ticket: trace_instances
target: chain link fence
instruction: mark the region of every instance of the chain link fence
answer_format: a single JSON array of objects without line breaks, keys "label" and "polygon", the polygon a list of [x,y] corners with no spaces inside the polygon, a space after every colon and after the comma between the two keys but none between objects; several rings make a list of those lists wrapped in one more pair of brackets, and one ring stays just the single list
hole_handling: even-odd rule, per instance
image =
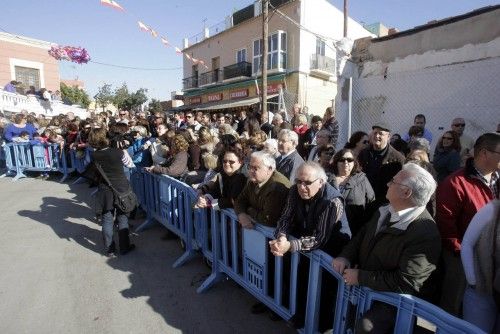
[{"label": "chain link fence", "polygon": [[[466,124],[465,133],[475,139],[484,132],[494,132],[500,120],[500,58],[491,58],[478,61],[460,63],[411,71],[370,76],[365,78],[353,79],[352,95],[351,132],[360,131],[370,132],[372,124],[381,121],[388,123],[391,127],[392,133],[406,134],[413,123],[414,116],[418,114],[425,114],[427,121],[426,127],[433,133],[433,141],[431,145],[433,149],[443,132],[450,129],[452,119],[458,117],[465,118]],[[339,87],[339,96],[337,100],[337,117],[341,125],[339,144],[341,147],[348,139],[348,87]]]}]

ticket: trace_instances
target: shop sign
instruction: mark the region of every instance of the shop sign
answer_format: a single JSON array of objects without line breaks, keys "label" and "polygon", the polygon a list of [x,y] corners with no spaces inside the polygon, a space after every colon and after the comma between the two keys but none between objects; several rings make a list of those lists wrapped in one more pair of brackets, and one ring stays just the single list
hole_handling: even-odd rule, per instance
[{"label": "shop sign", "polygon": [[197,96],[199,97],[194,97],[190,98],[190,104],[197,104],[201,103],[201,96]]},{"label": "shop sign", "polygon": [[279,93],[280,88],[282,88],[282,84],[280,83],[274,83],[276,84],[271,84],[267,86],[267,94],[274,94]]},{"label": "shop sign", "polygon": [[249,95],[249,90],[247,89],[241,89],[243,90],[238,90],[230,92],[229,95],[230,99],[236,99],[246,97]]},{"label": "shop sign", "polygon": [[207,95],[207,99],[209,103],[210,102],[218,101],[222,100],[223,94],[221,93],[216,93],[218,94],[213,94]]}]

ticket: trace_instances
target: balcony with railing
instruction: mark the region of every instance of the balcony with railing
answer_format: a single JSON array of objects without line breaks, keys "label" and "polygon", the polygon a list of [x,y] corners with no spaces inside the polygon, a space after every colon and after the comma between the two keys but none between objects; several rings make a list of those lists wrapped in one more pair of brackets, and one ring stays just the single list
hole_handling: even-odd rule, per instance
[{"label": "balcony with railing", "polygon": [[5,91],[0,87],[0,111],[6,114],[9,113],[17,113],[26,110],[31,113],[32,112],[38,115],[41,114],[47,117],[52,117],[61,114],[67,114],[71,112],[76,116],[84,119],[90,116],[90,115],[86,108],[76,105],[69,105],[57,100],[47,101],[41,99],[34,95],[24,95]]},{"label": "balcony with railing", "polygon": [[326,79],[330,79],[330,77],[335,76],[336,72],[336,60],[323,55],[317,54],[311,54],[310,70],[312,75],[315,75]]},{"label": "balcony with railing", "polygon": [[252,64],[248,62],[240,62],[235,64],[234,64],[224,67],[223,70],[224,80],[227,80],[242,77],[251,77],[252,75]]},{"label": "balcony with railing", "polygon": [[196,76],[191,76],[193,77],[184,78],[183,81],[183,89],[186,90],[196,88],[198,87],[198,77]]},{"label": "balcony with railing", "polygon": [[201,74],[200,77],[199,85],[202,86],[211,84],[215,84],[221,81],[222,81],[222,70],[218,69],[211,71]]}]

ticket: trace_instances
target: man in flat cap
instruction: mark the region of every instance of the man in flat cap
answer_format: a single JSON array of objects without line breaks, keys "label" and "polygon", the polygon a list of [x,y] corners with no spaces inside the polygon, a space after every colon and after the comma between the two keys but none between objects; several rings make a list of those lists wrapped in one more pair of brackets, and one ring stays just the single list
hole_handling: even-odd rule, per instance
[{"label": "man in flat cap", "polygon": [[378,122],[372,126],[372,131],[370,135],[370,146],[362,150],[358,156],[358,160],[363,172],[365,173],[373,188],[375,193],[374,209],[375,209],[387,203],[386,195],[387,191],[387,183],[401,170],[405,160],[404,156],[395,149],[389,144],[390,136],[390,127],[385,122]]}]

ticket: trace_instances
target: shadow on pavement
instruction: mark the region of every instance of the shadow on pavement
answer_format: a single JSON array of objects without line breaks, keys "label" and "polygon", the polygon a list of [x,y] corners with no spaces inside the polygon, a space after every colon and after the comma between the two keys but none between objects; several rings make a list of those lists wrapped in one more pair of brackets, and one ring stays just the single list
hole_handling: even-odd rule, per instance
[{"label": "shadow on pavement", "polygon": [[[294,333],[295,331],[285,326],[284,321],[274,322],[269,319],[267,314],[255,315],[250,313],[251,305],[257,301],[232,281],[224,280],[206,294],[197,294],[196,289],[211,272],[204,263],[201,256],[190,261],[179,268],[173,269],[172,264],[184,253],[178,239],[168,240],[162,239],[165,229],[159,225],[138,234],[132,234],[131,240],[138,247],[128,255],[109,258],[106,263],[113,269],[129,273],[130,288],[117,292],[127,299],[147,297],[147,302],[154,312],[160,315],[168,326],[167,331],[175,328],[183,333],[285,333]],[[92,206],[93,200],[91,194],[93,190],[85,184],[70,185],[68,192],[72,194],[72,200],[45,196],[38,211],[22,210],[19,214],[51,227],[58,237],[74,241],[91,251],[102,254],[102,240],[99,225],[92,228],[84,224],[75,223],[72,219],[87,219],[90,223],[95,215]],[[139,221],[131,221],[137,227]]]}]

